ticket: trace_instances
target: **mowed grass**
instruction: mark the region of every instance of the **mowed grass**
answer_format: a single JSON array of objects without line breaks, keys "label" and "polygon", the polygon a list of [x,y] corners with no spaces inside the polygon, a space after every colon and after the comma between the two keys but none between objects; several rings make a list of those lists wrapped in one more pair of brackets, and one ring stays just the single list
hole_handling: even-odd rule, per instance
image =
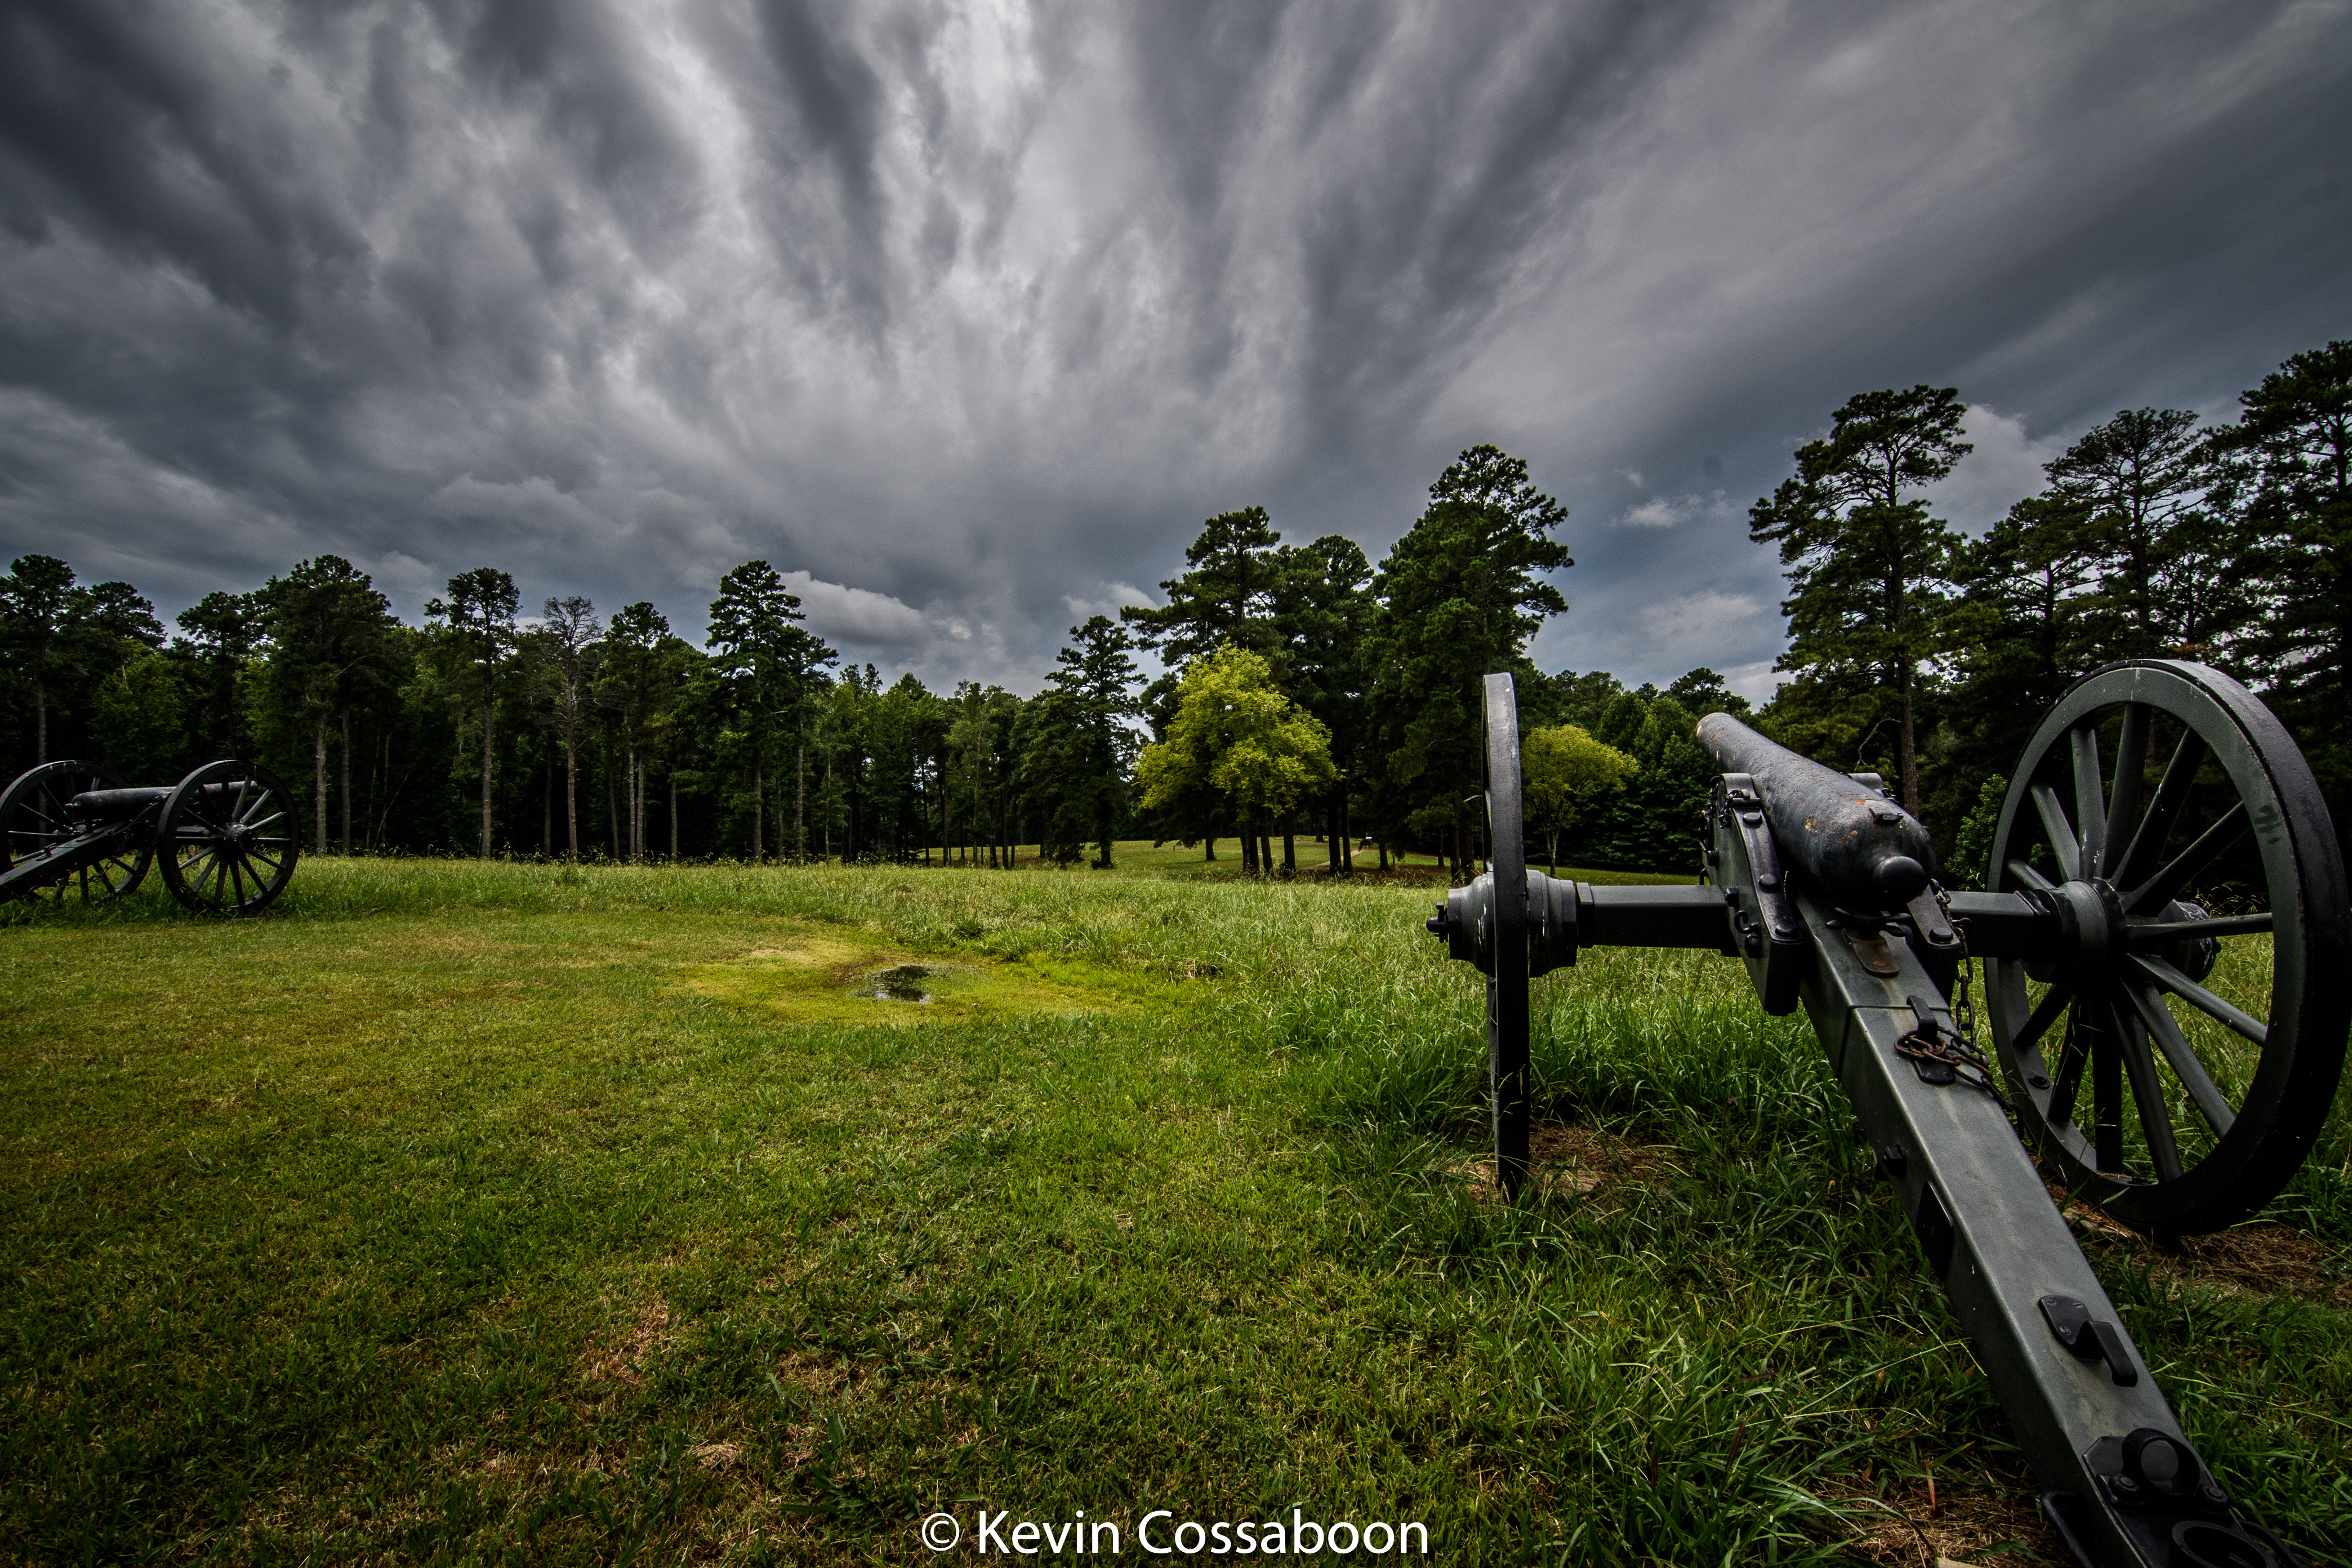
[{"label": "mowed grass", "polygon": [[[0,933],[0,1553],[19,1561],[922,1562],[921,1517],[986,1510],[1038,1521],[1135,1519],[1423,1521],[1444,1563],[1919,1562],[1932,1542],[1990,1562],[2042,1560],[2006,1427],[1801,1022],[1764,1018],[1734,963],[1703,953],[1594,952],[1539,986],[1536,1053],[1550,1160],[1541,1197],[1507,1210],[1481,1188],[1482,984],[1421,931],[1425,886],[1235,880],[1181,873],[565,867],[308,860],[279,912],[246,923],[194,921],[148,891],[119,910],[13,910]],[[2253,1241],[2294,1267],[2221,1266],[2091,1235],[2094,1258],[2194,1436],[2239,1495],[2320,1562],[2352,1561],[2352,1229],[2343,1116],[2312,1167]],[[961,976],[929,1005],[855,995],[867,976],[908,963]]]}]

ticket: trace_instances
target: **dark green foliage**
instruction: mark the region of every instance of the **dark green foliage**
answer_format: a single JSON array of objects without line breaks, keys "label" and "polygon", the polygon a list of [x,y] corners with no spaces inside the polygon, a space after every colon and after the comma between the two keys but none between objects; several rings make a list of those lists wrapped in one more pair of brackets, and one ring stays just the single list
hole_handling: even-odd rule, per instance
[{"label": "dark green foliage", "polygon": [[0,579],[0,663],[14,694],[30,710],[20,753],[34,762],[71,754],[59,744],[73,742],[73,752],[103,750],[89,744],[96,689],[108,676],[142,650],[161,647],[164,636],[149,603],[126,584],[114,581],[81,587],[68,563],[47,555],[30,554],[16,559],[7,576]]},{"label": "dark green foliage", "polygon": [[[339,556],[324,555],[299,563],[283,578],[273,578],[257,595],[271,653],[260,670],[265,740],[282,754],[308,752],[312,783],[310,807],[317,851],[324,852],[329,836],[328,780],[330,726],[341,731],[341,756],[349,768],[351,724],[355,712],[368,718],[382,714],[407,676],[407,648],[388,602],[365,574]],[[349,789],[344,788],[341,839],[347,848],[351,834]]]},{"label": "dark green foliage", "polygon": [[2352,341],[2337,341],[2290,358],[2257,387],[2242,395],[2240,422],[2216,433],[2212,446],[2224,468],[2222,495],[2242,509],[2254,543],[2242,566],[2260,599],[2260,616],[2247,640],[2249,653],[2264,676],[2272,703],[2305,741],[2343,833],[2352,818]]},{"label": "dark green foliage", "polygon": [[1069,630],[1073,642],[1059,652],[1048,689],[1028,706],[1022,735],[1020,773],[1025,809],[1035,815],[1042,854],[1059,864],[1074,863],[1090,841],[1096,846],[1096,867],[1110,868],[1112,838],[1127,807],[1128,783],[1139,740],[1126,721],[1135,709],[1129,692],[1136,672],[1129,650],[1135,646],[1125,627],[1099,615]]},{"label": "dark green foliage", "polygon": [[1442,847],[1461,858],[1475,816],[1466,803],[1483,779],[1482,677],[1489,671],[1509,670],[1531,685],[1541,679],[1525,659],[1525,644],[1547,616],[1566,613],[1568,603],[1546,575],[1574,564],[1565,547],[1550,534],[1568,516],[1557,501],[1536,489],[1524,462],[1486,445],[1466,449],[1430,489],[1431,503],[1382,563],[1373,587],[1385,607],[1368,641],[1376,669],[1373,701],[1385,765],[1376,798],[1386,833]]},{"label": "dark green foliage", "polygon": [[1558,721],[1577,725],[1599,736],[1601,720],[1610,704],[1625,689],[1616,677],[1606,671],[1578,672],[1565,669],[1550,679],[1552,706]]},{"label": "dark green foliage", "polygon": [[1777,667],[1798,674],[1778,700],[1780,723],[1798,748],[1824,754],[1864,747],[1878,728],[1892,731],[1902,801],[1918,810],[1917,715],[1922,663],[1936,648],[1948,561],[1958,537],[1911,493],[1946,476],[1972,446],[1958,437],[1964,407],[1955,389],[1921,386],[1858,394],[1835,412],[1830,435],[1796,451],[1797,474],[1750,510],[1751,538],[1778,544],[1792,591],[1782,607],[1790,621],[1790,647]]},{"label": "dark green foliage", "polygon": [[256,594],[232,594],[215,590],[175,617],[182,635],[173,644],[173,652],[188,661],[193,692],[187,720],[198,751],[206,758],[243,756],[250,731],[236,692],[239,675],[265,641],[264,612]]},{"label": "dark green foliage", "polygon": [[2096,583],[2075,609],[2091,620],[2090,636],[2108,658],[2184,655],[2214,662],[2215,647],[2240,626],[2249,607],[2243,578],[2235,568],[2243,548],[2231,513],[2205,505],[2219,476],[2210,450],[2189,410],[2122,410],[2047,466],[2046,516],[2077,541]]},{"label": "dark green foliage", "polygon": [[790,736],[798,791],[811,702],[836,652],[803,627],[799,598],[786,590],[779,574],[765,561],[751,561],[733,568],[720,580],[719,596],[710,604],[708,636],[730,723],[720,738],[722,753],[730,752],[749,772],[749,789],[741,803],[751,820],[751,858],[761,858],[767,847],[764,827],[770,807],[767,781],[777,746]]},{"label": "dark green foliage", "polygon": [[517,639],[516,614],[520,599],[509,574],[483,566],[453,576],[447,583],[448,599],[430,599],[424,608],[428,617],[445,622],[445,636],[431,645],[444,671],[454,679],[469,675],[475,690],[457,696],[478,721],[480,744],[480,816],[478,854],[485,858],[492,853],[494,836],[495,731],[502,684]]},{"label": "dark green foliage", "polygon": [[[1748,704],[1723,689],[1714,672],[1701,668],[1684,677],[1664,693],[1646,686],[1634,692],[1620,691],[1609,703],[1597,724],[1586,726],[1596,738],[1633,756],[1642,770],[1621,789],[1600,792],[1580,803],[1559,839],[1559,857],[1572,865],[1615,869],[1695,872],[1699,865],[1699,837],[1707,799],[1718,770],[1694,738],[1697,719],[1713,710],[1744,711]],[[1690,694],[1712,700],[1695,707],[1684,700]]]},{"label": "dark green foliage", "polygon": [[1270,622],[1275,596],[1288,565],[1275,554],[1280,537],[1264,507],[1252,507],[1211,517],[1185,552],[1189,572],[1160,584],[1169,601],[1160,607],[1129,606],[1120,612],[1120,622],[1134,628],[1134,646],[1159,650],[1171,670],[1228,642],[1273,657],[1278,649],[1279,635]]}]

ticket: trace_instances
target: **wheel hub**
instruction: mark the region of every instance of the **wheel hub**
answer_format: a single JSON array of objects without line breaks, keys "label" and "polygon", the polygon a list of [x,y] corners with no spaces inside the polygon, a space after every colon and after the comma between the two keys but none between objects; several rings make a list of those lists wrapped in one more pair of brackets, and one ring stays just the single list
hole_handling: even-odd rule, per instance
[{"label": "wheel hub", "polygon": [[2046,900],[2059,919],[2060,939],[2053,955],[2027,964],[2028,973],[2044,984],[2063,973],[2105,973],[2117,967],[2126,950],[2124,916],[2120,900],[2110,882],[2101,879],[2074,880],[2042,890],[2039,896]]}]

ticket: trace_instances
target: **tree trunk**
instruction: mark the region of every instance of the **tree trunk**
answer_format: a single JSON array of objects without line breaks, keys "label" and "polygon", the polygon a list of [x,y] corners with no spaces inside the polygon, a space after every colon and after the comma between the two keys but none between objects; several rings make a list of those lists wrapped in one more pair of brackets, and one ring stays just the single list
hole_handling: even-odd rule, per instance
[{"label": "tree trunk", "polygon": [[668,779],[669,810],[669,858],[674,864],[678,858],[677,783],[674,768]]},{"label": "tree trunk", "polygon": [[542,820],[541,854],[551,858],[553,853],[552,826],[552,803],[554,763],[553,752],[557,738],[551,734],[542,763]]},{"label": "tree trunk", "polygon": [[796,742],[795,761],[794,855],[795,864],[805,864],[804,798],[805,791],[804,742]]},{"label": "tree trunk", "polygon": [[315,853],[323,857],[327,845],[326,720],[322,712],[317,719],[314,727],[314,795]]},{"label": "tree trunk", "polygon": [[616,781],[608,742],[603,751],[604,774],[606,784],[608,818],[608,837],[613,861],[622,860],[622,816],[616,795]]},{"label": "tree trunk", "polygon": [[1920,809],[1915,725],[1915,697],[1916,669],[1906,658],[1901,684],[1899,761],[1902,803],[1905,810],[1916,816]]},{"label": "tree trunk", "polygon": [[1217,858],[1215,849],[1216,837],[1213,835],[1204,836],[1204,862],[1213,863]]},{"label": "tree trunk", "polygon": [[1241,841],[1243,855],[1243,868],[1245,876],[1255,877],[1258,870],[1255,849],[1255,837],[1245,821],[1236,826]]},{"label": "tree trunk", "polygon": [[484,731],[482,753],[481,789],[480,858],[487,859],[491,855],[492,834],[492,775],[494,701],[487,689],[483,718]]},{"label": "tree trunk", "polygon": [[31,682],[35,700],[37,718],[37,765],[45,765],[48,760],[47,753],[47,714],[45,685],[37,675]]},{"label": "tree trunk", "polygon": [[763,837],[764,801],[762,773],[760,763],[755,755],[752,784],[753,806],[751,858],[755,863],[763,859]]},{"label": "tree trunk", "polygon": [[347,858],[352,852],[352,800],[349,711],[347,707],[341,714],[341,853]]},{"label": "tree trunk", "polygon": [[1340,792],[1339,805],[1339,826],[1340,842],[1343,849],[1340,864],[1340,875],[1351,877],[1353,870],[1353,857],[1355,850],[1349,798],[1344,788]]},{"label": "tree trunk", "polygon": [[1296,873],[1295,835],[1292,816],[1286,813],[1283,822],[1283,866],[1286,872]]}]

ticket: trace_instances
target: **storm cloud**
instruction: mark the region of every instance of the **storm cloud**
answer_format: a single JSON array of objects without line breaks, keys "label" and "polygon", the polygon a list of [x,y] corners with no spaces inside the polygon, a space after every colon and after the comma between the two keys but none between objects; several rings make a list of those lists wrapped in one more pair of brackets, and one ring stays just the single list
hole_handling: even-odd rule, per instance
[{"label": "storm cloud", "polygon": [[1781,641],[1777,562],[1745,538],[1745,510],[1851,392],[1924,382],[1960,387],[1978,448],[1938,497],[1962,525],[1989,522],[2081,429],[2126,405],[2192,406],[2214,417],[2286,354],[2351,332],[2352,19],[2342,4],[1595,4],[1549,5],[816,4],[810,0],[364,0],[338,4],[0,4],[0,544],[135,583],[168,611],[331,550],[368,568],[410,616],[450,573],[488,563],[514,572],[526,597],[651,598],[692,636],[719,573],[755,555],[788,573],[817,628],[861,660],[1034,689],[1072,619],[1147,596],[1209,513],[1265,503],[1288,539],[1344,531],[1381,556],[1456,450],[1493,440],[1570,505],[1570,613],[1538,637],[1540,662],[1662,680],[1706,662],[1760,691]]}]

